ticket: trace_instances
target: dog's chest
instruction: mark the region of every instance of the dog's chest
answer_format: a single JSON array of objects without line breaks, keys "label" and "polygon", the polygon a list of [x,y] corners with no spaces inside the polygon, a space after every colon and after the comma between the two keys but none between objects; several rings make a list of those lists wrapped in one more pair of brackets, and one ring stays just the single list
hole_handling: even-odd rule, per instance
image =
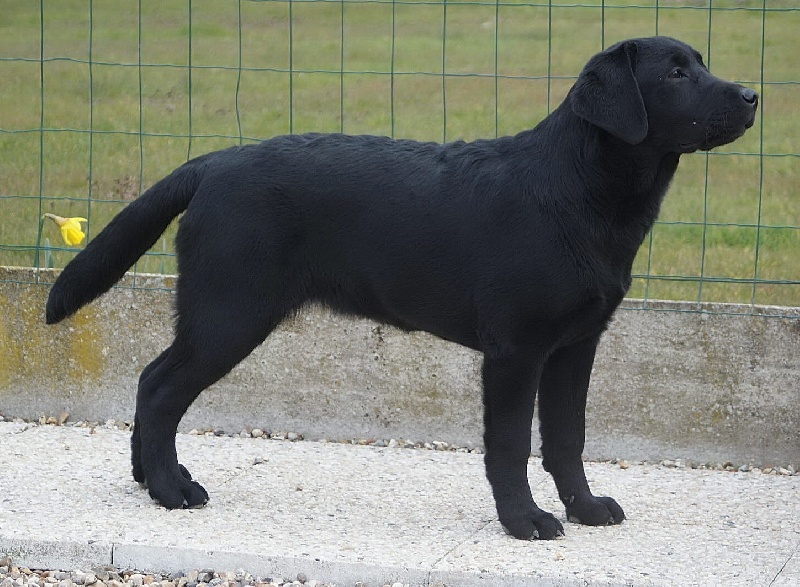
[{"label": "dog's chest", "polygon": [[563,320],[553,328],[557,333],[553,346],[556,348],[598,335],[606,329],[614,312],[621,302],[624,294],[618,290],[601,295],[596,295],[588,297],[571,312],[564,316]]}]

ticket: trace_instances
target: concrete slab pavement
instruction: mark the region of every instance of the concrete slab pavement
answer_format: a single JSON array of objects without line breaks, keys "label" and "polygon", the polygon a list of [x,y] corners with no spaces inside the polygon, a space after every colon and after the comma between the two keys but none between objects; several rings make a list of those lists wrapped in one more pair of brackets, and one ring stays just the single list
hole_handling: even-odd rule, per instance
[{"label": "concrete slab pavement", "polygon": [[[361,580],[367,587],[397,581],[410,585],[485,586],[672,585],[800,585],[800,477],[671,468],[632,464],[626,470],[609,463],[587,463],[588,476],[597,493],[612,495],[624,506],[629,519],[618,527],[588,528],[564,521],[567,537],[551,542],[522,542],[506,537],[497,521],[480,454],[380,448],[325,443],[178,435],[178,450],[182,461],[211,494],[211,502],[201,510],[166,511],[156,506],[129,475],[128,433],[116,430],[32,425],[0,422],[0,552],[25,567],[71,569],[110,564],[119,568],[161,572],[197,568],[244,569],[255,575],[292,577],[301,572],[311,578],[348,587]],[[538,504],[563,518],[563,509],[539,460],[531,459],[529,474]]]}]

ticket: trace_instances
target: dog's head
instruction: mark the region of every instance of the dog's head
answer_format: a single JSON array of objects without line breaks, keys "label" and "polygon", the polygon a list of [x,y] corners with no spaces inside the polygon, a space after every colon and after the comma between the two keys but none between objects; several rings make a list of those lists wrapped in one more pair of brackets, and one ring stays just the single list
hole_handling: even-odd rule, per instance
[{"label": "dog's head", "polygon": [[651,37],[620,42],[593,57],[584,68],[568,96],[569,105],[579,117],[632,145],[645,143],[665,152],[689,153],[698,150],[708,150],[735,140],[754,124],[759,95],[753,90],[715,77],[706,68],[699,53],[685,43],[666,37]]}]

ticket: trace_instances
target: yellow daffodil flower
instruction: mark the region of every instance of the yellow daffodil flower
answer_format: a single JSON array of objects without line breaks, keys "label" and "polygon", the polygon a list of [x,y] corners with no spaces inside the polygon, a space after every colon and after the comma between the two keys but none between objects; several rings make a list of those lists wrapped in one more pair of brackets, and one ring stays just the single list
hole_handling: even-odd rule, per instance
[{"label": "yellow daffodil flower", "polygon": [[79,244],[85,239],[85,234],[82,230],[80,222],[87,222],[87,219],[79,217],[68,218],[64,218],[54,214],[47,213],[43,216],[52,219],[59,227],[62,237],[65,243],[70,246],[74,246]]}]

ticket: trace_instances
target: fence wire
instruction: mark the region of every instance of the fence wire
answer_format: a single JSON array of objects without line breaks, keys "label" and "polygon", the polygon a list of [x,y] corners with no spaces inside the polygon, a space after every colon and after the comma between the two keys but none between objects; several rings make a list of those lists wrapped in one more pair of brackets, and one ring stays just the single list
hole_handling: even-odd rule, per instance
[{"label": "fence wire", "polygon": [[[761,95],[757,124],[742,140],[712,152],[684,156],[660,217],[637,257],[631,294],[646,309],[655,298],[746,304],[754,314],[769,315],[755,305],[800,306],[800,161],[797,144],[800,133],[800,55],[796,50],[796,31],[800,29],[800,7],[790,0],[621,0],[570,2],[431,0],[141,0],[129,3],[94,0],[39,1],[0,0],[0,100],[0,192],[4,221],[0,226],[0,266],[63,267],[78,250],[61,244],[57,230],[39,221],[44,213],[87,218],[87,240],[152,183],[189,158],[211,150],[282,134],[312,131],[381,134],[425,140],[445,141],[512,134],[533,126],[562,100],[587,58],[622,38],[660,34],[678,37],[700,49],[713,73],[757,89]],[[174,273],[173,228],[135,267],[135,273]]]}]

